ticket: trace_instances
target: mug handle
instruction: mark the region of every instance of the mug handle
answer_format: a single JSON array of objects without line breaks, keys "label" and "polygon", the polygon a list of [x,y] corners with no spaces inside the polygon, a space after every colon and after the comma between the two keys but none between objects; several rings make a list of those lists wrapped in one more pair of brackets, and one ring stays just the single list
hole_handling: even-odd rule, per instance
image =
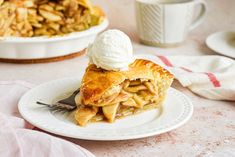
[{"label": "mug handle", "polygon": [[203,20],[207,11],[207,6],[205,1],[203,0],[196,0],[194,6],[199,5],[200,5],[200,12],[198,16],[196,18],[192,23],[189,29],[190,30],[192,30],[196,28]]}]

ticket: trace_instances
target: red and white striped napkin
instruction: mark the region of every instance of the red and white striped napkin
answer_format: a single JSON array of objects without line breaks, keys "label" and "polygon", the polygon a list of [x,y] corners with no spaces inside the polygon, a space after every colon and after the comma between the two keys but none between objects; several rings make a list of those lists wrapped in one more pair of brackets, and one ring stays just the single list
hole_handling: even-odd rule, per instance
[{"label": "red and white striped napkin", "polygon": [[137,58],[143,58],[148,59],[161,65],[170,70],[174,74],[176,79],[185,87],[189,88],[193,92],[201,96],[209,99],[220,100],[230,100],[235,101],[235,61],[229,58],[220,56],[168,56],[146,55],[138,55]]}]

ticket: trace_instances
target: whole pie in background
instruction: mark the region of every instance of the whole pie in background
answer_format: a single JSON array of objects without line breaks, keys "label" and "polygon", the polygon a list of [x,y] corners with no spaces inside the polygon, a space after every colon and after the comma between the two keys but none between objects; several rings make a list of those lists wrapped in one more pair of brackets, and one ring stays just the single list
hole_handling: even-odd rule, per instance
[{"label": "whole pie in background", "polygon": [[93,26],[100,24],[104,18],[104,14],[102,10],[98,7],[94,6],[87,0],[0,0],[0,37],[10,37],[8,36],[20,37],[48,36],[62,35],[67,34],[73,32],[82,31],[87,29]]}]

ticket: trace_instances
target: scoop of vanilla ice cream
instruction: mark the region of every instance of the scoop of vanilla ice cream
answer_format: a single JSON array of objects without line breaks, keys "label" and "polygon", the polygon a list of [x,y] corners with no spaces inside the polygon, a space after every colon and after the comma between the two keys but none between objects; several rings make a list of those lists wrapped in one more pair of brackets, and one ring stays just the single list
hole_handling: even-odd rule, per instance
[{"label": "scoop of vanilla ice cream", "polygon": [[89,45],[88,50],[88,55],[90,59],[90,61],[96,65],[98,67],[100,67],[106,70],[121,71],[128,70],[128,65],[134,61],[132,44],[130,39],[126,34],[121,31],[113,29],[104,32],[98,36],[96,38],[93,44]]}]

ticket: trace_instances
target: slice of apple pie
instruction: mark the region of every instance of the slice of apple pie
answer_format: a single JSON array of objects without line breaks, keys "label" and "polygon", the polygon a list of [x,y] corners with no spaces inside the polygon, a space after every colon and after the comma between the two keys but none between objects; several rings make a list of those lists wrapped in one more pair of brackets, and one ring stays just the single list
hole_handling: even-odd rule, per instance
[{"label": "slice of apple pie", "polygon": [[135,62],[129,65],[129,71],[109,71],[98,68],[94,64],[90,64],[87,68],[84,76],[82,82],[80,90],[80,95],[76,97],[76,103],[78,104],[78,108],[75,114],[75,118],[79,126],[85,126],[89,122],[106,121],[114,123],[115,119],[138,113],[146,110],[153,109],[159,107],[163,101],[167,90],[171,84],[173,80],[173,75],[168,71],[164,69],[158,65],[150,61],[139,59],[138,58]]}]

